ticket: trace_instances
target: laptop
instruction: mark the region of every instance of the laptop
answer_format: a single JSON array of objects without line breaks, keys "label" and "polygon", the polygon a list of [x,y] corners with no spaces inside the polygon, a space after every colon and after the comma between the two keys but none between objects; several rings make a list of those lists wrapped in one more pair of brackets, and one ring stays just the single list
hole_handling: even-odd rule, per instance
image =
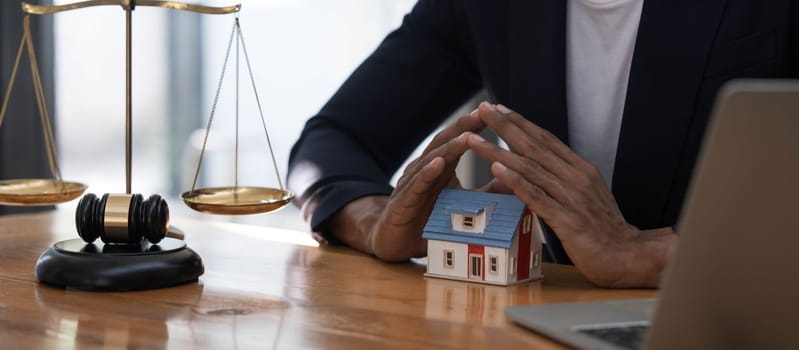
[{"label": "laptop", "polygon": [[739,81],[727,85],[720,94],[706,136],[679,225],[679,242],[666,270],[657,299],[643,299],[508,307],[505,311],[509,319],[532,330],[577,348],[590,349],[799,349],[799,82],[781,81]]}]

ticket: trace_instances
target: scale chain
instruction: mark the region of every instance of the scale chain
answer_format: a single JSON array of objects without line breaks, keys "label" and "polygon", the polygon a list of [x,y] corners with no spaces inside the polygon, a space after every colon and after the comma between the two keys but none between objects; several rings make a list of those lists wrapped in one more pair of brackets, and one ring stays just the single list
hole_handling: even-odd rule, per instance
[{"label": "scale chain", "polygon": [[281,191],[284,190],[281,177],[279,172],[271,142],[267,129],[263,113],[261,104],[259,99],[251,66],[242,32],[237,19],[236,24],[238,28],[238,34],[244,54],[249,74],[260,116],[267,141],[272,161]]},{"label": "scale chain", "polygon": [[3,100],[3,104],[0,108],[0,126],[2,126],[10,99],[10,97],[21,60],[21,57],[25,47],[27,47],[37,107],[39,114],[46,151],[51,174],[55,179],[61,183],[62,191],[66,191],[62,178],[57,152],[55,139],[51,124],[43,89],[39,70],[30,28],[30,16],[26,15],[23,19],[23,34],[13,68],[6,94]]},{"label": "scale chain", "polygon": [[[284,188],[274,154],[262,109],[253,74],[238,16],[235,20],[233,29],[231,33],[226,52],[221,75],[218,84],[208,123],[206,128],[200,156],[192,185],[191,192],[195,191],[198,178],[216,110],[234,38],[236,37],[236,95],[236,108],[235,119],[236,117],[234,168],[234,175],[235,179],[234,188],[238,188],[238,172],[239,124],[239,44],[244,54],[246,64],[261,120],[278,183],[282,192]],[[238,196],[238,191],[234,191],[234,196]]]},{"label": "scale chain", "polygon": [[238,168],[239,146],[239,89],[240,47],[238,37],[240,37],[240,30],[238,14],[237,14],[235,19],[236,37],[237,35],[236,44],[236,63],[235,86],[235,140],[234,163],[234,201],[238,202]]},{"label": "scale chain", "polygon": [[3,102],[3,104],[0,108],[0,128],[2,126],[9,101],[10,96],[13,89],[14,84],[18,69],[25,46],[26,42],[25,32],[23,30],[23,36],[21,40],[15,62]]},{"label": "scale chain", "polygon": [[221,90],[222,85],[228,62],[230,51],[233,41],[234,35],[236,32],[236,25],[235,23],[232,29],[223,64],[222,71],[217,87],[214,100],[213,102],[209,119],[206,129],[199,159],[192,185],[191,192],[195,192],[196,185],[201,167],[204,154],[206,149],[208,138],[213,121]]},{"label": "scale chain", "polygon": [[[28,49],[29,57],[31,61],[31,69],[37,102],[40,113],[40,117],[43,128],[43,133],[52,175],[58,180],[62,180],[59,161],[57,156],[57,152],[55,140],[45,99],[41,80],[41,76],[38,67],[38,62],[32,39],[32,34],[30,30],[30,25],[29,16],[25,16],[24,21],[24,28]],[[62,182],[62,190],[66,190],[64,188]]]}]

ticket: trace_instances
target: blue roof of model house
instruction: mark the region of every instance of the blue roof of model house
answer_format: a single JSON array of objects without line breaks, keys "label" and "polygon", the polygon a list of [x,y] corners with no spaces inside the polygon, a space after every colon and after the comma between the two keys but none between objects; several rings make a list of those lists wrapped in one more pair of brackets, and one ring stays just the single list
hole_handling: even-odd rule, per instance
[{"label": "blue roof of model house", "polygon": [[[525,210],[525,205],[513,195],[509,195],[458,190],[446,189],[441,192],[437,200],[423,232],[423,238],[428,239],[510,249],[514,235]],[[453,213],[471,215],[477,215],[487,209],[486,227],[483,233],[454,231],[452,227],[451,217]]]}]

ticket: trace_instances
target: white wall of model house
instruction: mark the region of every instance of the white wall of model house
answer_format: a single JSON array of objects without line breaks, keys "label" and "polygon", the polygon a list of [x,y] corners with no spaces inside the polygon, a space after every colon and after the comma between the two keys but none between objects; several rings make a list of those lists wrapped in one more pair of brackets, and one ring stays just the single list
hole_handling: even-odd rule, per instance
[{"label": "white wall of model house", "polygon": [[[507,284],[509,279],[508,272],[508,251],[507,249],[491,247],[485,247],[485,281],[487,282]],[[497,257],[497,272],[491,272],[491,257],[493,256]]]},{"label": "white wall of model house", "polygon": [[[428,240],[428,272],[433,274],[451,276],[459,278],[467,278],[468,268],[468,245],[464,243],[448,242],[442,241]],[[446,267],[445,251],[451,251],[453,255],[453,267]]]},{"label": "white wall of model house", "polygon": [[[470,279],[468,244],[453,242],[430,240],[428,242],[428,273],[436,275],[450,276],[457,279]],[[518,245],[518,238],[514,238],[511,249],[498,248],[494,247],[484,247],[484,282],[507,284],[506,283],[515,281],[515,266],[510,265],[511,257],[516,255],[510,252],[516,252]],[[452,252],[452,266],[447,268],[446,252]],[[497,258],[496,272],[491,272],[491,258],[492,256]]]}]

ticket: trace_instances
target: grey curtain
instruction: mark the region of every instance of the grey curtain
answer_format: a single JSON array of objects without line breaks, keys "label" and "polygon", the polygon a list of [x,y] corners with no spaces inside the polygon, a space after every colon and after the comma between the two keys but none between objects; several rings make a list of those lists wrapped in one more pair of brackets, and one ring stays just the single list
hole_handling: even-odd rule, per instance
[{"label": "grey curtain", "polygon": [[[24,52],[4,123],[0,129],[0,179],[29,178],[46,178],[50,176],[35,98],[29,62]],[[19,1],[5,1],[0,1],[0,96],[5,95],[22,35],[23,15]],[[45,95],[51,117],[54,118],[53,59],[53,22],[52,15],[31,16],[31,27]],[[5,214],[47,210],[51,207],[16,207],[0,206],[0,215]],[[51,1],[28,1],[29,3],[50,4]],[[55,120],[52,120],[55,128]]]}]

